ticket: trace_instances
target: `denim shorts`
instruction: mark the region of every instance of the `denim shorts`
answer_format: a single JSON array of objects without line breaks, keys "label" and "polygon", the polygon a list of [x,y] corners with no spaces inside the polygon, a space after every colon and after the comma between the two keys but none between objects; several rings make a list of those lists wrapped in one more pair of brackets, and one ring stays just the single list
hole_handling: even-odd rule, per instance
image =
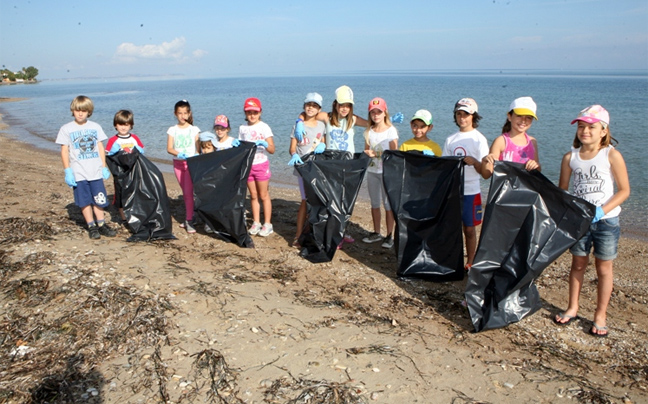
[{"label": "denim shorts", "polygon": [[594,249],[594,256],[600,260],[614,260],[617,256],[617,250],[620,233],[619,216],[610,218],[602,219],[596,223],[591,224],[588,231],[575,245],[570,248],[570,252],[576,256],[588,256],[593,245]]}]

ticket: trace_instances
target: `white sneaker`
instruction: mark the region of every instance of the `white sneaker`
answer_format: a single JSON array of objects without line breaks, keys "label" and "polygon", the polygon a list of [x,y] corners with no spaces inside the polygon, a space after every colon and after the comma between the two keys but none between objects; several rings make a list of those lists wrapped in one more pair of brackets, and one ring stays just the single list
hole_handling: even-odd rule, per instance
[{"label": "white sneaker", "polygon": [[263,225],[261,229],[258,233],[259,236],[266,237],[273,233],[273,225],[268,223],[267,223]]},{"label": "white sneaker", "polygon": [[187,233],[192,234],[196,233],[196,231],[194,227],[193,228],[193,223],[189,221],[185,221],[184,226]]},{"label": "white sneaker", "polygon": [[394,243],[393,239],[391,235],[388,235],[384,240],[382,244],[382,248],[384,248],[388,249],[393,247]]},{"label": "white sneaker", "polygon": [[257,235],[260,231],[262,228],[261,223],[255,221],[249,230],[249,234],[252,235]]},{"label": "white sneaker", "polygon": [[379,233],[373,232],[366,237],[361,240],[365,243],[373,243],[378,242],[383,240],[382,236]]},{"label": "white sneaker", "polygon": [[205,232],[209,234],[215,233],[214,232],[214,230],[208,225],[210,224],[205,223],[204,228]]}]

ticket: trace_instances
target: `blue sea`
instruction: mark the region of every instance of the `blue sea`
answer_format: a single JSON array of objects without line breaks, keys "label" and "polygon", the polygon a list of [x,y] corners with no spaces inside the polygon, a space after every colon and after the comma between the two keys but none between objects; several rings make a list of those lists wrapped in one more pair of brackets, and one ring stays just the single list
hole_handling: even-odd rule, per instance
[{"label": "blue sea", "polygon": [[[74,97],[81,94],[91,97],[96,105],[92,120],[98,122],[109,136],[115,133],[112,123],[114,114],[120,109],[131,109],[135,115],[134,131],[146,146],[147,155],[170,169],[171,157],[166,153],[167,129],[176,123],[172,108],[178,100],[185,99],[191,102],[195,126],[211,132],[214,116],[225,113],[230,119],[236,137],[238,125],[244,124],[243,103],[247,97],[258,97],[263,105],[262,120],[269,124],[275,135],[276,152],[271,158],[272,182],[293,185],[295,180],[287,163],[290,158],[288,151],[291,128],[302,107],[306,93],[316,91],[324,97],[324,111],[330,111],[335,89],[344,84],[349,85],[355,93],[355,113],[366,118],[368,101],[377,96],[385,99],[390,113],[402,112],[406,119],[402,124],[396,124],[401,142],[412,137],[408,120],[418,108],[432,111],[434,127],[430,135],[431,139],[442,145],[446,137],[456,131],[452,113],[454,104],[459,98],[470,97],[477,101],[482,119],[479,129],[491,143],[500,133],[511,101],[519,96],[532,96],[538,106],[538,119],[528,132],[538,140],[540,161],[545,175],[557,185],[561,158],[571,147],[576,128],[569,124],[585,106],[601,103],[611,114],[611,135],[618,140],[618,149],[624,156],[628,169],[632,190],[631,197],[623,205],[622,222],[624,235],[645,237],[648,232],[648,219],[644,201],[648,200],[648,165],[646,155],[648,143],[644,121],[648,115],[648,71],[565,72],[561,71],[483,71],[433,72],[391,72],[324,77],[284,77],[162,80],[149,78],[66,81],[44,81],[37,84],[0,86],[0,97],[19,97],[27,100],[0,104],[0,111],[11,128],[8,133],[43,148],[59,149],[53,143],[60,127],[72,119],[68,104]],[[356,130],[356,150],[363,150],[362,128]],[[483,191],[487,193],[489,182],[483,180]]]}]

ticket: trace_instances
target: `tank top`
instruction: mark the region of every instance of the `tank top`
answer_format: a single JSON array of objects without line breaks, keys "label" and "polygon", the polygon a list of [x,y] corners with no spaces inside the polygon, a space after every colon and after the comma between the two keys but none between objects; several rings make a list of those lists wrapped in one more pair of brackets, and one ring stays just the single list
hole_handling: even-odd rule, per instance
[{"label": "tank top", "polygon": [[[354,126],[352,126],[347,131],[347,118],[344,118],[338,121],[340,126],[332,126],[328,120],[326,124],[326,137],[327,149],[346,151],[351,153],[355,153],[354,136]],[[355,125],[355,117],[354,120]]]},{"label": "tank top", "polygon": [[[579,153],[581,148],[572,148],[570,163],[573,179],[573,194],[597,206],[603,206],[614,194],[614,181],[609,160],[609,154],[613,147],[612,145],[600,150],[595,157],[589,160],[581,160]],[[618,216],[621,210],[621,206],[617,206],[605,215],[603,218],[609,218]]]},{"label": "tank top", "polygon": [[505,149],[501,153],[499,157],[499,161],[504,161],[520,163],[525,163],[529,160],[533,160],[535,157],[535,148],[528,135],[524,133],[526,141],[526,145],[522,146],[519,146],[513,143],[510,138],[509,133],[504,133],[503,135],[505,142]]}]

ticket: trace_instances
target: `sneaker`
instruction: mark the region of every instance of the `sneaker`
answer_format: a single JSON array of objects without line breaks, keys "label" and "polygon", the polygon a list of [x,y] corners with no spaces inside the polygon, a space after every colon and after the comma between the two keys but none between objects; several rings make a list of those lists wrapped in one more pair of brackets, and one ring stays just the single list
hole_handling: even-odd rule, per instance
[{"label": "sneaker", "polygon": [[260,223],[255,221],[249,230],[249,234],[252,235],[257,235],[260,231],[262,227]]},{"label": "sneaker", "polygon": [[96,226],[98,227],[98,231],[101,235],[109,237],[115,237],[117,233],[118,232],[114,229],[110,228],[107,224],[104,224],[100,226]]},{"label": "sneaker", "polygon": [[382,236],[379,233],[373,232],[366,237],[361,240],[365,243],[373,243],[378,242],[383,240]]},{"label": "sneaker", "polygon": [[348,243],[353,243],[356,241],[350,236],[345,234],[343,238],[343,242]]},{"label": "sneaker", "polygon": [[208,225],[210,224],[205,223],[204,228],[205,232],[209,234],[215,233],[214,232],[214,230]]},{"label": "sneaker", "polygon": [[266,237],[273,233],[273,225],[268,223],[266,224],[264,224],[261,229],[258,233],[259,236]]},{"label": "sneaker", "polygon": [[101,235],[97,226],[95,225],[88,227],[89,238],[92,239],[100,239],[101,237]]},{"label": "sneaker", "polygon": [[391,237],[391,234],[386,237],[385,237],[383,242],[382,244],[382,248],[384,248],[388,249],[393,247],[394,243],[392,236]]},{"label": "sneaker", "polygon": [[184,227],[187,232],[187,233],[192,234],[196,233],[196,231],[193,225],[192,221],[185,221],[184,223]]}]

